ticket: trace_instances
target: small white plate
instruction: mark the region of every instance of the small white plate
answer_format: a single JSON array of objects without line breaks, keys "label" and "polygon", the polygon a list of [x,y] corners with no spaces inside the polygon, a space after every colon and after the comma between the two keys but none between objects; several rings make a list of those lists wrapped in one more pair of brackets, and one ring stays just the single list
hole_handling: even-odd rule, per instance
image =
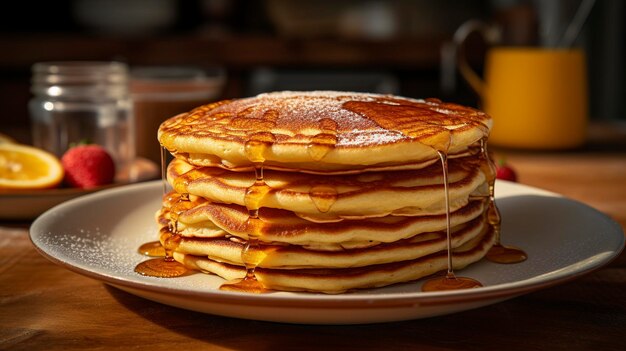
[{"label": "small white plate", "polygon": [[328,324],[347,324],[398,321],[447,314],[487,305],[576,278],[608,263],[620,253],[624,245],[624,235],[620,226],[603,214],[585,205],[536,188],[502,181],[497,184],[497,202],[503,217],[503,243],[522,247],[530,255],[526,262],[510,265],[499,265],[484,260],[456,273],[480,280],[485,286],[477,289],[421,293],[421,281],[337,295],[279,292],[258,295],[219,291],[222,278],[199,273],[184,277],[169,279],[145,277],[134,273],[134,267],[146,258],[136,252],[140,244],[157,239],[154,213],[160,207],[162,183],[157,181],[110,189],[68,201],[46,212],[35,221],[30,230],[31,240],[45,257],[69,269],[112,285],[136,295],[166,304],[196,311],[240,318],[295,323]]},{"label": "small white plate", "polygon": [[[116,183],[112,184],[95,187],[90,189],[70,188],[61,188],[38,190],[30,190],[7,192],[0,192],[0,220],[33,220],[47,210],[61,203],[77,197],[119,186],[127,185],[131,183],[126,174],[117,178]],[[155,179],[159,175],[160,171],[159,167],[153,162],[147,159],[141,158],[137,158],[132,165],[132,171],[136,176],[134,182],[138,182]]]}]

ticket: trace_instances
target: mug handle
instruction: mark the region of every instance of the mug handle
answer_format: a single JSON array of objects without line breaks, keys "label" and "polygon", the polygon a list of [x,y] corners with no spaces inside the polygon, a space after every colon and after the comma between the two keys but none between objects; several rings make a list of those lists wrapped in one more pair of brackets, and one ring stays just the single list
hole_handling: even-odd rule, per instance
[{"label": "mug handle", "polygon": [[464,45],[467,38],[472,32],[477,32],[481,33],[483,37],[488,44],[493,45],[500,41],[501,33],[499,29],[482,21],[476,20],[469,20],[461,25],[456,31],[453,38],[456,52],[457,52],[457,65],[461,74],[475,92],[479,95],[481,99],[484,99],[485,89],[485,83],[479,76],[470,66],[464,52]]}]

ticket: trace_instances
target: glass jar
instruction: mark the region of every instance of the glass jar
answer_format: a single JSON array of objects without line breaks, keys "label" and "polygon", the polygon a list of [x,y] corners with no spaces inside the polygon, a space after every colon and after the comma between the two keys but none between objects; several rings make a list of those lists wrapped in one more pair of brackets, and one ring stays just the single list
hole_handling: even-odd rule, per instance
[{"label": "glass jar", "polygon": [[115,160],[118,178],[121,174],[126,179],[132,179],[131,166],[135,156],[134,143],[134,124],[129,89],[128,68],[126,64],[115,62],[90,62],[72,61],[68,62],[45,62],[33,64],[31,92],[33,96],[29,103],[29,108],[32,128],[33,144],[60,157],[74,144],[84,142],[98,144],[105,148]]}]

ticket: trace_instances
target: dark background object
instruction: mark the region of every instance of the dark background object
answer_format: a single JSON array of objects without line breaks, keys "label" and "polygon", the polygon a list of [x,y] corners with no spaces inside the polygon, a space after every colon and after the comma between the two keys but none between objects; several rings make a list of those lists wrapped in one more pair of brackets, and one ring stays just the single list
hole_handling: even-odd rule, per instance
[{"label": "dark background object", "polygon": [[[362,75],[363,87],[355,90],[372,90],[378,85],[371,80],[378,77],[397,94],[412,97],[436,97],[477,107],[478,99],[461,79],[453,92],[444,92],[440,85],[440,55],[442,44],[450,40],[455,29],[470,17],[498,23],[505,27],[505,44],[514,45],[536,44],[542,23],[570,18],[581,0],[556,0],[548,10],[542,1],[492,0],[457,1],[449,0],[438,1],[380,0],[301,1],[269,0],[262,1],[194,0],[60,0],[52,2],[24,0],[12,4],[11,9],[0,12],[0,105],[0,132],[12,135],[20,141],[29,143],[27,102],[30,97],[30,68],[35,62],[55,60],[120,60],[132,66],[167,65],[223,66],[229,75],[222,98],[243,97],[263,89],[289,89],[292,81],[294,89],[334,89],[333,80],[335,76],[338,90],[346,85],[345,78]],[[598,0],[575,45],[585,47],[588,56],[591,100],[591,119],[626,119],[624,80],[625,44],[624,32],[625,4],[619,0]],[[485,44],[476,38],[468,43],[470,62],[480,71]],[[259,72],[269,73],[273,80],[269,85],[259,85]]]}]

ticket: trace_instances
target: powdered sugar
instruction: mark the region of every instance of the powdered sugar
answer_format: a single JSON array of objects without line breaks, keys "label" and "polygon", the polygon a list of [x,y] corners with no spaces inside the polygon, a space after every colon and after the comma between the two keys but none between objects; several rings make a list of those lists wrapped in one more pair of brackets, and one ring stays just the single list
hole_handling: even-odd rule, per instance
[{"label": "powdered sugar", "polygon": [[376,131],[360,133],[354,133],[343,135],[338,138],[338,145],[348,146],[371,145],[382,145],[396,142],[398,141],[408,139],[404,135],[399,132],[390,131],[384,130]]},{"label": "powdered sugar", "polygon": [[[423,100],[393,97],[396,100],[383,100],[393,96],[366,93],[327,91],[312,91],[306,92],[288,91],[261,94],[254,98],[240,100],[239,102],[248,102],[243,104],[247,108],[254,104],[277,110],[279,115],[276,123],[277,127],[273,132],[292,135],[314,135],[323,131],[319,124],[321,119],[331,119],[337,123],[337,143],[335,147],[365,145],[379,145],[392,143],[408,138],[399,132],[385,129],[370,119],[366,118],[359,114],[343,108],[343,104],[348,101],[359,101],[376,102],[392,105],[398,105],[400,100],[423,103]],[[265,109],[255,109],[255,113],[248,116],[254,118],[262,118],[261,112]]]},{"label": "powdered sugar", "polygon": [[133,273],[133,267],[128,265],[128,261],[137,260],[138,255],[135,250],[130,251],[125,247],[117,243],[109,237],[98,230],[93,231],[89,230],[81,229],[76,233],[67,232],[54,234],[50,233],[43,237],[43,242],[47,247],[51,247],[58,251],[57,257],[67,257],[91,267],[101,268],[127,274]]}]

